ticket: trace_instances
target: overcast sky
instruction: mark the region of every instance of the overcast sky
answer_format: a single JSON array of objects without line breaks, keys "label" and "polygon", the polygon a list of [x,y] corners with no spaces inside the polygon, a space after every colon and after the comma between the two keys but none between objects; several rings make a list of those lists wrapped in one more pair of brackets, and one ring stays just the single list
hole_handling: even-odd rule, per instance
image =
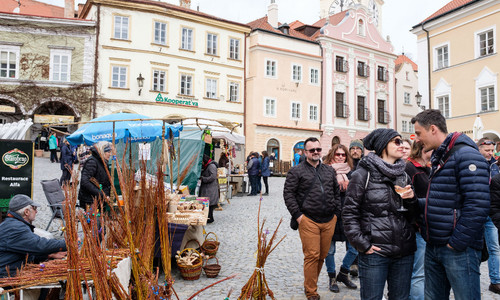
[{"label": "overcast sky", "polygon": [[[385,0],[385,4],[382,7],[382,34],[385,38],[388,34],[394,47],[395,54],[399,54],[403,51],[415,61],[417,57],[416,37],[408,31],[415,25],[419,23],[446,4],[452,0]],[[200,11],[223,18],[243,23],[247,23],[266,15],[270,0],[192,0],[191,8],[196,9],[199,5]],[[290,23],[297,20],[310,25],[319,19],[319,0],[275,0],[279,8],[279,21],[283,23]],[[41,1],[57,5],[63,6],[64,0],[39,0]],[[178,5],[179,0],[161,0]],[[84,0],[75,0],[79,3],[84,3]]]}]

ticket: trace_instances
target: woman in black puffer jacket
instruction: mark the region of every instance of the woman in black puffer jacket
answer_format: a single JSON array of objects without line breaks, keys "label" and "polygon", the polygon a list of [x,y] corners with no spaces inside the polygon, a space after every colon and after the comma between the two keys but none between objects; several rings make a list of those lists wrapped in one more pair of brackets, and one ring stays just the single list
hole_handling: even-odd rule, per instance
[{"label": "woman in black puffer jacket", "polygon": [[[91,156],[86,160],[81,173],[80,186],[78,197],[81,207],[84,208],[88,205],[92,205],[92,204],[96,198],[100,198],[109,197],[111,189],[111,185],[107,170],[108,166],[103,161],[103,159],[107,163],[111,155],[111,144],[106,142],[99,142],[91,147]],[[99,155],[99,153],[103,153],[103,158]]]},{"label": "woman in black puffer jacket", "polygon": [[[349,241],[359,252],[359,275],[361,287],[361,299],[382,299],[385,283],[388,283],[389,299],[408,299],[411,282],[412,267],[416,248],[415,235],[411,222],[417,208],[417,200],[411,187],[410,181],[405,172],[405,162],[400,158],[403,156],[401,135],[392,129],[377,129],[368,135],[363,141],[366,149],[375,151],[375,153],[370,153],[361,160],[356,171],[352,175],[346,194],[345,204],[342,213],[345,233]],[[403,179],[407,180],[406,191],[400,197],[395,190],[396,182]],[[402,202],[408,211],[399,210]]]}]

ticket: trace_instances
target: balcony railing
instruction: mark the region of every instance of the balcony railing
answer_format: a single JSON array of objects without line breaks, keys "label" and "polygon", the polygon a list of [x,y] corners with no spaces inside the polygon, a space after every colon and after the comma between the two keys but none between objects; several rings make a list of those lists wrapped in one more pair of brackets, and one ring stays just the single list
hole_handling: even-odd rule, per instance
[{"label": "balcony railing", "polygon": [[336,117],[341,118],[348,118],[350,114],[348,105],[340,102],[336,103]]},{"label": "balcony railing", "polygon": [[358,76],[365,77],[369,77],[370,69],[371,68],[367,65],[358,65],[357,69],[358,73]]},{"label": "balcony railing", "polygon": [[388,124],[391,120],[389,112],[384,110],[383,112],[382,110],[378,112],[378,123],[384,124]]},{"label": "balcony railing", "polygon": [[377,80],[385,82],[387,82],[389,77],[389,72],[388,70],[384,68],[385,69],[379,69],[377,72]]},{"label": "balcony railing", "polygon": [[358,120],[365,121],[369,121],[371,118],[371,116],[369,108],[365,107],[366,108],[358,108]]},{"label": "balcony railing", "polygon": [[343,60],[336,60],[335,64],[336,66],[336,71],[339,72],[347,73],[349,70],[349,65],[347,60],[341,59]]}]

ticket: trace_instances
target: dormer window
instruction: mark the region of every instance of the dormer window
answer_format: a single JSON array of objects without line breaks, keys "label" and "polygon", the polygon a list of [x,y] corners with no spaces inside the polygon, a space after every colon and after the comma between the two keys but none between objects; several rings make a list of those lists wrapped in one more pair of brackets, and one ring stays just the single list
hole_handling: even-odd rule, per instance
[{"label": "dormer window", "polygon": [[278,27],[278,28],[283,34],[288,35],[289,35],[290,27],[287,23],[285,23]]},{"label": "dormer window", "polygon": [[363,20],[361,19],[359,19],[358,22],[358,35],[365,36],[365,25]]}]

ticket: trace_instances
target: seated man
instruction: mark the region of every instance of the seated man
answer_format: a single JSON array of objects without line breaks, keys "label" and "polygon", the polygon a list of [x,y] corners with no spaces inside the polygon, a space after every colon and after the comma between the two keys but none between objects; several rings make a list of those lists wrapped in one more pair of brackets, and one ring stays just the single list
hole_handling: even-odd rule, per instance
[{"label": "seated man", "polygon": [[39,236],[34,233],[34,227],[32,224],[36,217],[37,209],[40,205],[32,201],[29,196],[18,194],[11,198],[9,205],[9,209],[7,217],[0,225],[0,278],[9,276],[15,276],[17,271],[23,264],[26,260],[30,263],[42,261],[51,258],[57,259],[62,258],[66,255],[66,245],[64,240],[47,239]]}]

